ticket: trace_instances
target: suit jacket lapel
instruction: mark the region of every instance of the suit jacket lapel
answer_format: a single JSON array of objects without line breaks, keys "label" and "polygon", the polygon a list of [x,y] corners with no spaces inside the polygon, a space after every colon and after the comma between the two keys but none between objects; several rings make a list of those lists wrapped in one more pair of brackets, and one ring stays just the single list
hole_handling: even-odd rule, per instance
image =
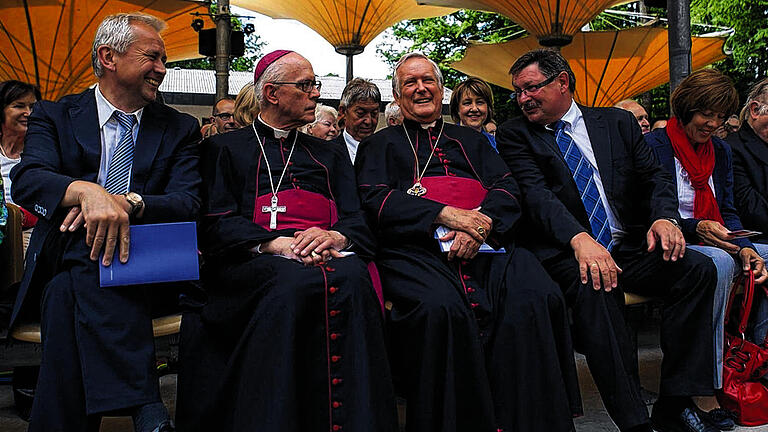
[{"label": "suit jacket lapel", "polygon": [[745,148],[764,164],[768,166],[768,143],[763,142],[761,138],[755,133],[749,124],[745,122],[742,126],[738,133],[741,140],[744,144]]},{"label": "suit jacket lapel", "polygon": [[95,93],[93,89],[89,89],[82,93],[79,100],[73,103],[69,109],[69,113],[73,134],[78,144],[84,149],[88,166],[95,166],[97,171],[100,163],[101,151],[101,141],[99,125],[98,112],[96,104]]},{"label": "suit jacket lapel", "polygon": [[165,130],[165,124],[159,121],[160,114],[157,109],[156,104],[153,102],[145,107],[142,117],[135,147],[134,158],[132,170],[131,190],[142,193],[145,183],[158,150]]},{"label": "suit jacket lapel", "polygon": [[612,191],[613,174],[612,155],[610,136],[607,131],[607,127],[600,114],[586,107],[579,106],[583,116],[596,161],[602,183],[607,195],[610,195]]}]

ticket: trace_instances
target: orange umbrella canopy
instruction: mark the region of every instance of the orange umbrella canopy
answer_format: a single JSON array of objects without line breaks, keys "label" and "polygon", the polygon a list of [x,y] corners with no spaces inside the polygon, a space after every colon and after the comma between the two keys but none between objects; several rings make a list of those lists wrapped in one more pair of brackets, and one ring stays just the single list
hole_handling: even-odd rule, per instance
[{"label": "orange umbrella canopy", "polygon": [[114,13],[139,11],[166,20],[168,27],[163,34],[169,61],[198,57],[198,37],[190,26],[192,19],[190,12],[208,13],[208,8],[200,2],[184,0],[0,0],[0,81],[14,79],[39,85],[44,99],[56,100],[65,95],[80,91],[96,82],[91,65],[91,48],[96,29],[104,17]]},{"label": "orange umbrella canopy", "polygon": [[572,36],[604,10],[615,5],[629,2],[626,0],[419,0],[420,3],[434,5],[480,10],[498,13],[507,17],[522,27],[537,38],[543,46],[562,46],[570,43]]},{"label": "orange umbrella canopy", "polygon": [[310,27],[335,47],[337,52],[346,55],[359,54],[376,36],[387,28],[402,20],[440,16],[454,12],[454,9],[428,6],[419,6],[415,0],[231,0],[231,4],[275,18],[295,19]]},{"label": "orange umbrella canopy", "polygon": [[[576,91],[574,97],[578,103],[589,106],[611,106],[620,101],[641,94],[669,81],[669,59],[667,30],[662,28],[638,27],[618,31],[580,32],[575,35],[572,43],[562,48],[561,53],[568,61],[576,77]],[[475,76],[505,88],[512,89],[511,78],[507,73],[515,60],[527,52],[541,47],[534,38],[525,37],[501,44],[473,44],[468,47],[465,57],[450,66],[468,75]],[[695,70],[725,58],[724,45],[726,37],[692,37],[692,66]]]}]

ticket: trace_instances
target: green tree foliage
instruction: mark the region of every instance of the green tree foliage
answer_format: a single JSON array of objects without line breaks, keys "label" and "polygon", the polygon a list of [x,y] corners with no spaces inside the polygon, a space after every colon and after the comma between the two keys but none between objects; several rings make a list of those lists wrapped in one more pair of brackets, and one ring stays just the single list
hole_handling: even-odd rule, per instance
[{"label": "green tree foliage", "polygon": [[732,55],[715,65],[717,69],[729,75],[734,81],[743,101],[750,86],[768,75],[768,0],[692,0],[691,9],[691,17],[693,22],[702,22],[734,28],[735,32],[727,45],[732,51]]},{"label": "green tree foliage", "polygon": [[[261,54],[261,49],[265,44],[255,32],[249,35],[245,35],[245,52],[244,56],[231,58],[230,63],[230,70],[235,71],[252,71],[256,62]],[[186,60],[168,63],[167,68],[178,67],[184,69],[194,69],[215,70],[215,58],[200,58],[198,59]],[[229,19],[232,31],[242,31],[245,24],[238,18],[233,16]],[[216,13],[217,7],[215,1],[209,9],[212,16]]]}]

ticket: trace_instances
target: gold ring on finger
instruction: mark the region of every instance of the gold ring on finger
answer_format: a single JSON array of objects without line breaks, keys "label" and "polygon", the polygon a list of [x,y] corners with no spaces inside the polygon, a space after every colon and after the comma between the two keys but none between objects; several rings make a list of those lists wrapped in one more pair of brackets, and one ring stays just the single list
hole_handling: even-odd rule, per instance
[{"label": "gold ring on finger", "polygon": [[311,256],[314,257],[318,257],[320,256],[317,252],[313,251],[311,251]]},{"label": "gold ring on finger", "polygon": [[597,263],[593,263],[592,262],[591,267],[598,267],[598,264]]},{"label": "gold ring on finger", "polygon": [[476,229],[477,232],[480,236],[485,237],[486,233],[486,231],[484,227],[480,226],[479,225]]}]

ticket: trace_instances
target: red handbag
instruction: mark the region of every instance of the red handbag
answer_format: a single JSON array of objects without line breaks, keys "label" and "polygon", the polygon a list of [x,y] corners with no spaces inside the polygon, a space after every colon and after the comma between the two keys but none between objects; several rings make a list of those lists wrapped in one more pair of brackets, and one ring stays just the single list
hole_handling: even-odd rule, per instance
[{"label": "red handbag", "polygon": [[[736,413],[736,424],[747,426],[756,426],[768,423],[768,388],[760,382],[760,378],[768,371],[768,335],[761,346],[747,340],[744,336],[755,293],[754,276],[751,271],[740,278],[731,291],[725,315],[725,349],[723,367],[723,389],[717,392],[717,397],[722,407]],[[743,299],[740,308],[732,312],[732,307],[735,300],[737,287],[742,282],[744,287]],[[729,319],[738,323],[737,333],[728,327]]]}]

